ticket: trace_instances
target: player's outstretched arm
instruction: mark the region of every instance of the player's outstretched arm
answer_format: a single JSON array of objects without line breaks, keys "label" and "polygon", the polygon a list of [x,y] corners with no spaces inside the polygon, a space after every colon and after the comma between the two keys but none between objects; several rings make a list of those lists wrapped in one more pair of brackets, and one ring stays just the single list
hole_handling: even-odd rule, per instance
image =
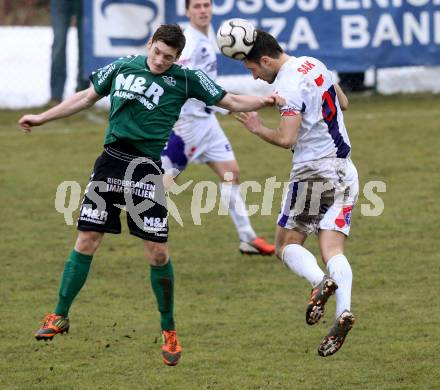
[{"label": "player's outstretched arm", "polygon": [[224,108],[230,111],[237,112],[245,112],[254,111],[264,107],[274,105],[275,101],[273,96],[261,97],[246,95],[236,95],[231,93],[227,93],[217,104],[219,107]]},{"label": "player's outstretched arm", "polygon": [[97,94],[93,86],[90,86],[88,89],[78,92],[57,105],[48,110],[36,115],[32,114],[24,115],[18,122],[19,126],[26,132],[31,132],[32,127],[42,125],[47,122],[58,119],[70,116],[78,112],[94,105],[94,104],[103,97]]},{"label": "player's outstretched arm", "polygon": [[334,84],[335,89],[341,110],[345,111],[346,110],[348,109],[349,103],[347,96],[344,93],[338,84]]},{"label": "player's outstretched arm", "polygon": [[241,112],[234,116],[248,129],[248,130],[267,142],[287,149],[291,148],[295,143],[298,137],[298,133],[302,118],[300,114],[293,116],[287,116],[282,118],[278,128],[272,129],[265,127],[260,116],[256,112],[246,113]]}]

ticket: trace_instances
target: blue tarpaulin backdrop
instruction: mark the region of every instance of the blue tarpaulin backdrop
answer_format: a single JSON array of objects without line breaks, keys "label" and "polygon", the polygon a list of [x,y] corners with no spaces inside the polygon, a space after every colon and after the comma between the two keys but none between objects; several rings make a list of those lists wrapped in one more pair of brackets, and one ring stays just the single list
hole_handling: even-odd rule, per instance
[{"label": "blue tarpaulin backdrop", "polygon": [[[213,32],[217,30],[223,20],[236,17],[252,20],[256,26],[265,30],[275,36],[287,52],[294,55],[308,55],[320,58],[329,68],[339,71],[362,71],[370,67],[380,68],[419,65],[440,65],[440,0],[218,0],[214,0]],[[145,53],[145,42],[160,23],[186,23],[183,0],[165,0],[85,0],[84,32],[85,36],[85,71],[89,73],[121,56],[136,53]],[[221,75],[244,74],[248,71],[240,63],[218,55],[219,68]]]}]

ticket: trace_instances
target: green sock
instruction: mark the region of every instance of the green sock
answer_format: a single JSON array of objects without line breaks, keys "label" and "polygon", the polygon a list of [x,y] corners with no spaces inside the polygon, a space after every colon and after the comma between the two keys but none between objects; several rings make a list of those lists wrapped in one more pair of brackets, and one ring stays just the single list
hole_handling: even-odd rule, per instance
[{"label": "green sock", "polygon": [[70,253],[64,268],[59,290],[59,299],[54,312],[59,315],[67,316],[72,302],[83,286],[86,280],[90,267],[93,255],[85,255],[78,252],[73,249]]},{"label": "green sock", "polygon": [[174,282],[174,277],[171,259],[168,262],[165,266],[159,266],[151,265],[150,274],[151,285],[156,297],[158,307],[161,317],[161,330],[174,330],[175,328],[173,314]]}]

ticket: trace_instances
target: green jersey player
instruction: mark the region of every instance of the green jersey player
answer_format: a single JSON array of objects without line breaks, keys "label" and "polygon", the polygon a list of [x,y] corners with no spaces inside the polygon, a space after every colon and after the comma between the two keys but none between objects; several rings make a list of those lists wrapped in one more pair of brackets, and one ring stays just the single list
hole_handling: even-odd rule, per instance
[{"label": "green jersey player", "polygon": [[127,222],[130,233],[143,240],[146,256],[150,263],[152,288],[156,297],[161,319],[161,328],[163,339],[162,354],[165,365],[176,365],[180,359],[181,349],[176,334],[173,313],[174,276],[167,244],[168,233],[167,212],[162,181],[160,155],[183,105],[190,98],[196,98],[208,105],[217,105],[232,111],[252,111],[274,103],[275,97],[262,97],[228,94],[200,70],[189,70],[175,64],[185,45],[185,38],[179,25],[161,25],[147,43],[148,56],[129,56],[118,60],[92,74],[90,88],[77,93],[58,105],[38,115],[25,115],[18,122],[25,132],[30,132],[34,126],[38,126],[50,121],[70,116],[93,105],[104,96],[110,96],[111,105],[104,143],[104,152],[97,158],[81,207],[77,225],[79,232],[75,245],[66,262],[60,286],[58,301],[53,313],[46,315],[42,326],[34,336],[39,340],[52,339],[55,334],[67,332],[69,328],[68,312],[73,301],[86,281],[93,255],[101,244],[104,233],[121,233],[120,211],[124,204],[127,210]]}]

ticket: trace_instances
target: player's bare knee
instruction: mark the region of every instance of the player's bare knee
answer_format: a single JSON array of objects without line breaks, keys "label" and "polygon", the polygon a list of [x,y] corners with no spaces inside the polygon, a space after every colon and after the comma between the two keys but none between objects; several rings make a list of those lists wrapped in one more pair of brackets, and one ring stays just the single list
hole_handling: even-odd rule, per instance
[{"label": "player's bare knee", "polygon": [[89,231],[91,232],[80,232],[76,241],[75,250],[81,253],[90,255],[95,253],[99,246],[102,241],[103,233]]},{"label": "player's bare knee", "polygon": [[153,264],[161,266],[165,265],[168,261],[168,254],[169,253],[161,251],[163,252],[158,252],[154,253],[154,255],[152,259],[153,260]]},{"label": "player's bare knee", "polygon": [[149,242],[150,241],[145,241],[144,245],[145,253],[149,262],[153,265],[164,265],[167,263],[169,255],[168,254],[168,250],[166,244]]},{"label": "player's bare knee", "polygon": [[330,248],[324,251],[321,251],[321,257],[324,264],[327,264],[330,259],[335,256],[340,255],[344,255],[344,251],[343,248],[336,247],[334,248]]}]

